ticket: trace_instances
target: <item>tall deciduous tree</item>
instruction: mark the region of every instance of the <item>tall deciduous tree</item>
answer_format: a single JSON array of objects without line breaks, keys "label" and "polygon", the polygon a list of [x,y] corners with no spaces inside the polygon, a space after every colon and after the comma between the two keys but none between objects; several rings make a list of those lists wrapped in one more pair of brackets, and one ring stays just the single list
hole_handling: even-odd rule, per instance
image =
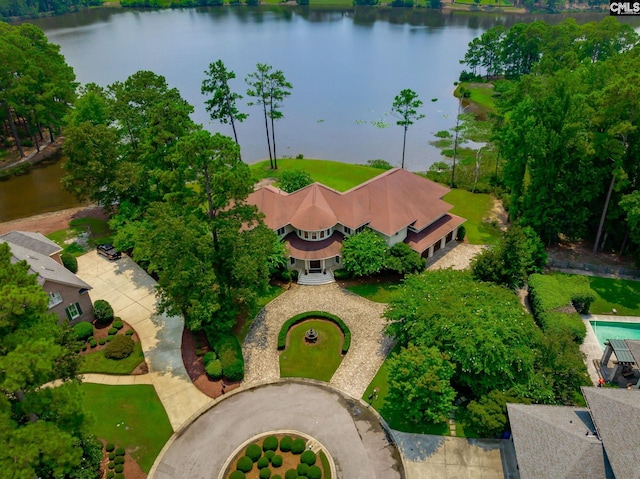
[{"label": "tall deciduous tree", "polygon": [[389,248],[384,240],[378,234],[368,229],[366,229],[358,233],[344,239],[341,250],[345,269],[357,277],[370,275],[378,273],[384,268],[387,256],[389,255]]},{"label": "tall deciduous tree", "polygon": [[423,105],[416,92],[410,89],[403,89],[399,94],[395,96],[392,108],[392,113],[399,118],[396,124],[403,127],[403,146],[402,153],[401,168],[404,169],[406,138],[408,127],[418,120],[424,118],[424,114],[418,113],[418,109]]},{"label": "tall deciduous tree", "polygon": [[212,97],[206,101],[206,108],[209,113],[212,120],[217,120],[225,124],[230,124],[232,128],[235,142],[239,145],[236,128],[236,122],[242,122],[248,115],[239,111],[237,107],[237,101],[243,97],[237,93],[232,92],[228,82],[236,78],[235,72],[227,69],[221,59],[209,65],[209,69],[205,71],[206,77],[202,82],[201,93]]}]

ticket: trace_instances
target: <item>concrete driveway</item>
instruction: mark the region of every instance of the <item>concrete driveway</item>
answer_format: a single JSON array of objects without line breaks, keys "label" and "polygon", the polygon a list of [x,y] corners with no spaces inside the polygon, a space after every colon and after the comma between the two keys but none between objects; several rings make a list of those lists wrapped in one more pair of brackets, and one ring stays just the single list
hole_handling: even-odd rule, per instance
[{"label": "concrete driveway", "polygon": [[[174,432],[182,425],[197,411],[213,401],[201,392],[192,384],[184,366],[181,355],[182,334],[184,326],[183,318],[156,313],[155,281],[131,259],[125,256],[115,261],[110,261],[93,251],[78,257],[78,276],[94,288],[90,291],[91,300],[103,299],[109,302],[114,309],[114,313],[132,326],[138,334],[149,369],[148,379],[155,389],[166,411]],[[84,380],[106,384],[114,384],[113,377],[94,375],[87,375]]]}]

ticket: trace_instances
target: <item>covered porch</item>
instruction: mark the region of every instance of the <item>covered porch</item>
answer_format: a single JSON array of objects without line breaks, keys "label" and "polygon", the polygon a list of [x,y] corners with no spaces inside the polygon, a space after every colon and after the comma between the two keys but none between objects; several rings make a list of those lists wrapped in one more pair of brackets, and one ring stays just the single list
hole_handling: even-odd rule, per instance
[{"label": "covered porch", "polygon": [[339,232],[335,231],[331,236],[321,241],[306,241],[298,237],[295,233],[291,233],[284,238],[285,244],[289,253],[289,269],[295,269],[299,271],[298,284],[325,284],[334,281],[332,270],[342,268],[340,252],[344,236]]},{"label": "covered porch", "polygon": [[[640,341],[610,339],[605,344],[605,348],[600,363],[600,368],[603,378],[608,382],[616,384],[622,387],[640,387],[640,373],[638,366],[640,359]],[[615,356],[616,360],[611,360],[612,356]]]}]

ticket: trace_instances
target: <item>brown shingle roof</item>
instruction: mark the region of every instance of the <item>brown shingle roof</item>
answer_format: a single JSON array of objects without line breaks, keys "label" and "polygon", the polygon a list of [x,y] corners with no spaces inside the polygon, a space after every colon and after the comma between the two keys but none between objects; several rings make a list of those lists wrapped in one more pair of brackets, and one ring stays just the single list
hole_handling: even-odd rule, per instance
[{"label": "brown shingle roof", "polygon": [[413,232],[409,232],[405,241],[410,247],[421,254],[434,243],[442,238],[452,231],[458,226],[465,222],[465,219],[455,215],[448,213],[425,229],[418,233]]},{"label": "brown shingle roof", "polygon": [[257,190],[249,195],[248,203],[256,205],[265,215],[265,223],[274,230],[291,223],[295,228],[313,231],[327,229],[339,223],[354,229],[365,224],[379,232],[390,236],[410,225],[420,231],[445,215],[452,206],[441,199],[450,189],[403,169],[392,169],[343,193],[338,192],[321,184],[316,183],[290,194],[272,187],[265,187]]},{"label": "brown shingle roof", "polygon": [[284,239],[287,248],[290,256],[298,259],[311,260],[316,260],[325,259],[340,255],[340,251],[344,237],[340,232],[334,232],[330,237],[320,241],[306,241],[300,238],[294,233],[288,234]]}]

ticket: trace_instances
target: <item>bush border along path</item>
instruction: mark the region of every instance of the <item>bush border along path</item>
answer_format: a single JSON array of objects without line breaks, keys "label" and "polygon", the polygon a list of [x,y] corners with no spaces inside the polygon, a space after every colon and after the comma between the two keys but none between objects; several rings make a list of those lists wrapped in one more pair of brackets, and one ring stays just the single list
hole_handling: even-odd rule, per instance
[{"label": "bush border along path", "polygon": [[336,324],[341,330],[344,336],[344,340],[342,345],[341,352],[344,356],[348,352],[351,342],[351,334],[350,330],[343,320],[337,316],[327,312],[321,311],[308,311],[296,315],[289,319],[283,324],[278,337],[277,349],[281,351],[285,349],[288,332],[294,326],[308,319],[319,318],[328,320]]}]

